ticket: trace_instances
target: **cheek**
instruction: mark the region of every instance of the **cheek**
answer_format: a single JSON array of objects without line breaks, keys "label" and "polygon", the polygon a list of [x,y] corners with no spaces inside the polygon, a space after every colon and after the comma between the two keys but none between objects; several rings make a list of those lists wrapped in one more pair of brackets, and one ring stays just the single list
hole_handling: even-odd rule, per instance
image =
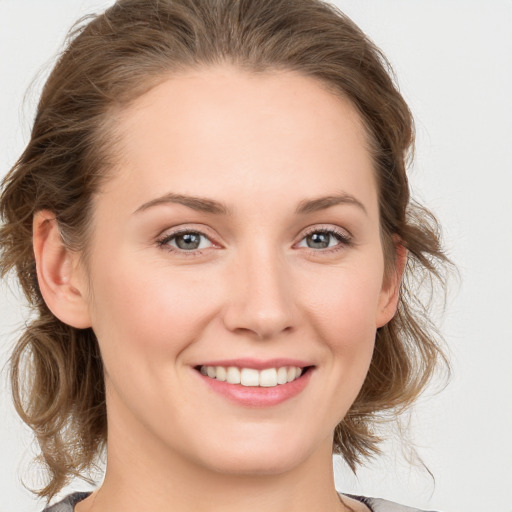
[{"label": "cheek", "polygon": [[346,267],[332,273],[329,280],[330,284],[323,293],[317,292],[314,297],[315,302],[317,337],[321,339],[328,352],[325,364],[331,377],[326,388],[326,395],[333,398],[325,404],[325,415],[333,415],[333,424],[339,423],[356,398],[362,386],[370,365],[374,349],[376,332],[376,316],[378,309],[382,277],[381,267],[374,263],[373,267],[369,265]]},{"label": "cheek", "polygon": [[141,360],[153,360],[171,354],[178,354],[199,334],[210,317],[213,310],[213,297],[209,296],[204,286],[204,280],[190,272],[176,271],[163,265],[158,268],[147,265],[138,265],[131,262],[118,263],[114,266],[106,264],[99,267],[104,270],[95,277],[93,308],[93,326],[103,351],[113,351],[122,350],[125,358],[132,352]]},{"label": "cheek", "polygon": [[301,288],[313,290],[304,300],[315,307],[304,310],[310,315],[306,321],[315,328],[314,337],[320,340],[324,356],[321,361],[322,375],[326,376],[323,385],[324,400],[316,404],[316,411],[319,418],[330,418],[326,423],[332,429],[341,421],[356,399],[368,372],[374,349],[376,330],[376,315],[380,293],[381,274],[379,265],[374,265],[374,270],[368,265],[325,269],[322,275],[316,274],[315,287],[309,286],[304,287],[305,281],[301,282]]},{"label": "cheek", "polygon": [[[364,345],[372,345],[374,340],[381,287],[381,273],[378,267],[371,272],[369,267],[361,270],[354,268],[330,269],[330,273],[322,281],[326,284],[322,287],[311,287],[314,291],[307,300],[314,305],[314,314],[317,320],[317,325],[323,332],[322,338],[327,339],[333,350],[347,352],[356,351]],[[319,284],[318,278],[315,284]]]}]

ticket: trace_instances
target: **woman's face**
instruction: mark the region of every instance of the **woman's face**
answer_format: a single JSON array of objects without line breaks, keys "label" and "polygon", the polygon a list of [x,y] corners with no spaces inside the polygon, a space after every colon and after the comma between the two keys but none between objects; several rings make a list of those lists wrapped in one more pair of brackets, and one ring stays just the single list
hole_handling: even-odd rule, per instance
[{"label": "woman's face", "polygon": [[110,180],[96,197],[87,281],[90,322],[98,338],[105,366],[109,430],[109,450],[152,453],[154,457],[172,457],[220,472],[269,474],[283,472],[331,449],[333,429],[349,409],[363,383],[373,352],[376,329],[393,316],[397,290],[384,279],[384,263],[379,231],[377,191],[363,126],[352,104],[329,93],[312,79],[293,72],[251,74],[226,66],[188,72],[165,81],[135,101],[119,118],[119,164]]}]

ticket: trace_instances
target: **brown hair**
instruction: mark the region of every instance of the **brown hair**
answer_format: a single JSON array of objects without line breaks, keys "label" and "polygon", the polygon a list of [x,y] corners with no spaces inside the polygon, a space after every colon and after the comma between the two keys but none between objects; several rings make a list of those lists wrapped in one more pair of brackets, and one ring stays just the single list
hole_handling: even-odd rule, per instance
[{"label": "brown hair", "polygon": [[39,291],[32,247],[32,221],[34,213],[45,208],[55,213],[65,243],[73,250],[86,251],[88,238],[87,229],[91,213],[91,197],[115,162],[112,140],[115,113],[160,81],[178,70],[228,62],[251,72],[280,69],[293,70],[316,79],[352,102],[366,125],[378,180],[382,238],[388,271],[394,267],[394,244],[396,240],[409,250],[397,315],[385,326],[377,330],[374,356],[364,384],[350,411],[335,430],[333,452],[341,453],[353,471],[362,460],[377,453],[380,439],[374,427],[380,420],[392,417],[414,401],[431,378],[440,360],[446,362],[426,306],[418,299],[417,286],[425,281],[442,280],[441,271],[447,260],[440,246],[437,224],[430,212],[410,202],[406,168],[413,147],[414,133],[412,115],[394,83],[390,65],[380,51],[349,18],[330,5],[317,0],[119,0],[103,14],[83,20],[70,33],[68,43],[44,86],[28,146],[4,180],[0,206],[2,216],[0,266],[2,276],[14,268],[24,291],[37,314],[20,337],[11,358],[11,378],[14,403],[22,419],[35,431],[50,478],[48,484],[38,494],[51,498],[73,475],[80,476],[94,461],[106,442],[106,414],[102,362],[93,329],[76,329],[61,322],[49,311]]}]

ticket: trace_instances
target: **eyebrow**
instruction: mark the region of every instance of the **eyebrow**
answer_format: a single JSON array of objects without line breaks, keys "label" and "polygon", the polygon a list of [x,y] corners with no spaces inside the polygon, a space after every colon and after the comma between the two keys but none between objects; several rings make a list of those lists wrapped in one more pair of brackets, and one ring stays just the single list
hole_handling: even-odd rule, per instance
[{"label": "eyebrow", "polygon": [[[217,215],[231,215],[231,209],[226,205],[218,201],[202,197],[171,193],[166,194],[142,204],[133,214],[145,211],[152,207],[164,204],[180,204],[197,211]],[[352,205],[357,207],[367,214],[365,206],[356,198],[350,194],[344,193],[300,201],[295,212],[296,215],[304,215],[327,209],[333,206],[340,205]]]}]

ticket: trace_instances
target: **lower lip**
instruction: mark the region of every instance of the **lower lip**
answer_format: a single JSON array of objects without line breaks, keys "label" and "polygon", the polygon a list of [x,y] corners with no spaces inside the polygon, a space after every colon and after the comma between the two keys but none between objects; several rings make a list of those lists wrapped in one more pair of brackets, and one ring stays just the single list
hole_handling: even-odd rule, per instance
[{"label": "lower lip", "polygon": [[311,367],[305,374],[292,382],[271,387],[260,387],[244,386],[240,384],[232,384],[205,376],[195,370],[198,376],[208,385],[211,390],[240,405],[250,407],[267,407],[277,405],[286,401],[298,395],[307,385],[313,372]]}]

